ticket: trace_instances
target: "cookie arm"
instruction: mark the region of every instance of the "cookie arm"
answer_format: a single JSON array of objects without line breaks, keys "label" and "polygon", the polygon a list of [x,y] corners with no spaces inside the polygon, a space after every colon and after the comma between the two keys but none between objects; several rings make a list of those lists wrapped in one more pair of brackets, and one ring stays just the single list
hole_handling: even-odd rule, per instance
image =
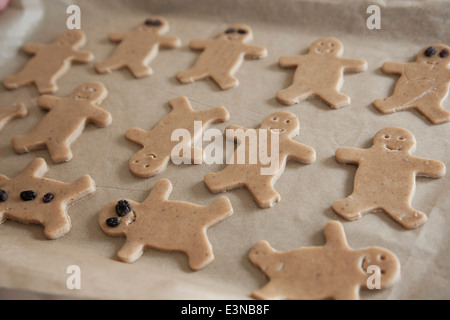
[{"label": "cookie arm", "polygon": [[363,151],[365,150],[354,148],[338,148],[336,151],[335,156],[337,161],[341,163],[343,163],[358,164],[361,159]]},{"label": "cookie arm", "polygon": [[127,139],[141,146],[144,146],[147,135],[148,137],[148,132],[144,130],[137,128],[132,128],[128,130],[127,131],[125,135]]},{"label": "cookie arm", "polygon": [[383,72],[390,74],[402,74],[404,70],[405,63],[393,62],[387,62],[383,64],[381,68]]},{"label": "cookie arm", "polygon": [[208,40],[195,39],[197,40],[193,40],[189,43],[189,47],[192,49],[197,50],[201,50],[205,49],[208,43]]},{"label": "cookie arm", "polygon": [[23,48],[24,51],[29,54],[34,54],[38,53],[41,49],[45,47],[45,45],[44,44],[32,43],[28,43],[24,45]]},{"label": "cookie arm", "polygon": [[157,182],[151,190],[150,194],[144,202],[145,203],[150,203],[153,207],[155,204],[155,202],[163,202],[167,201],[168,198],[172,191],[172,183],[167,179],[162,179]]},{"label": "cookie arm", "polygon": [[158,41],[160,46],[165,47],[172,48],[176,48],[181,46],[181,40],[177,37],[173,36],[169,36],[163,35],[164,36],[159,36],[159,37]]},{"label": "cookie arm", "polygon": [[92,122],[98,127],[105,127],[112,123],[112,118],[111,114],[107,111],[97,106],[93,105],[91,105],[92,109],[92,112],[90,113],[88,118],[90,122]]},{"label": "cookie arm", "polygon": [[415,157],[413,163],[417,171],[417,175],[419,176],[423,176],[431,178],[442,178],[446,173],[446,168],[445,164],[439,161],[435,160],[423,159]]},{"label": "cookie arm", "polygon": [[172,107],[173,111],[190,112],[194,111],[193,110],[191,104],[190,104],[188,99],[184,96],[180,96],[182,97],[173,98],[170,100],[169,101],[169,105]]},{"label": "cookie arm", "polygon": [[48,167],[44,159],[42,158],[36,158],[29,163],[19,174],[15,179],[18,178],[23,178],[29,181],[30,177],[41,178],[48,172]]},{"label": "cookie arm", "polygon": [[40,96],[37,100],[37,105],[41,108],[45,110],[50,110],[56,106],[59,102],[61,99],[61,98],[49,95],[42,95],[44,96]]},{"label": "cookie arm", "polygon": [[342,224],[337,221],[333,221],[327,223],[324,228],[324,234],[326,242],[325,246],[339,247],[343,247],[348,248],[348,246],[344,230]]},{"label": "cookie arm", "polygon": [[289,140],[288,149],[288,157],[289,159],[293,159],[300,162],[305,164],[309,164],[313,163],[316,159],[316,154],[315,149],[312,148],[308,146],[292,140]]},{"label": "cookie arm", "polygon": [[357,59],[341,58],[342,62],[343,62],[344,68],[346,71],[361,72],[367,70],[367,63],[365,60],[361,59]]},{"label": "cookie arm", "polygon": [[108,35],[108,39],[112,42],[118,42],[122,41],[126,34],[127,33],[119,32],[113,32]]},{"label": "cookie arm", "polygon": [[283,56],[281,57],[280,57],[278,62],[281,67],[287,67],[285,68],[291,67],[295,67],[300,63],[301,57],[302,56]]},{"label": "cookie arm", "polygon": [[87,51],[76,50],[72,50],[73,58],[73,60],[79,62],[83,62],[85,63],[90,61],[93,60],[94,57],[92,53]]},{"label": "cookie arm", "polygon": [[249,56],[253,58],[263,58],[267,56],[268,55],[267,50],[265,47],[252,45],[245,45],[245,52],[246,56]]}]

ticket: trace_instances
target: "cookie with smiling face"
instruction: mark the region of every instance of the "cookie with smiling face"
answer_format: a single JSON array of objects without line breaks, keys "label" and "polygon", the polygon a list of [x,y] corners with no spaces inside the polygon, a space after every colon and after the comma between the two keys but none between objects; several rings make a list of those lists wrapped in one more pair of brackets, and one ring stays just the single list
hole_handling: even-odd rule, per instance
[{"label": "cookie with smiling face", "polygon": [[253,292],[252,297],[259,299],[310,300],[317,299],[358,300],[360,288],[367,286],[370,271],[369,266],[375,266],[379,268],[380,289],[388,288],[400,279],[400,263],[395,254],[386,249],[379,247],[371,247],[357,250],[351,249],[348,245],[342,225],[336,221],[325,224],[324,231],[326,242],[324,246],[306,247],[284,252],[276,251],[265,241],[260,241],[254,246],[249,254],[250,261],[262,271],[270,280],[265,286]]},{"label": "cookie with smiling face", "polygon": [[[233,125],[226,128],[227,137],[231,136],[240,143],[230,160],[229,158],[227,167],[221,171],[205,175],[204,181],[209,190],[214,193],[224,192],[241,187],[245,187],[249,190],[257,204],[262,208],[269,208],[282,199],[273,186],[282,173],[288,160],[294,160],[305,164],[309,164],[315,161],[316,155],[315,150],[292,139],[299,134],[300,125],[297,116],[289,112],[281,111],[270,115],[263,120],[259,129],[253,130]],[[263,155],[270,154],[272,164],[265,160]]]},{"label": "cookie with smiling face", "polygon": [[96,82],[88,82],[77,87],[70,96],[63,98],[47,95],[42,96],[38,98],[37,103],[40,108],[49,111],[32,131],[24,135],[14,137],[11,142],[14,149],[17,153],[23,153],[35,150],[47,148],[54,163],[59,163],[71,160],[73,156],[70,146],[81,134],[86,124],[90,122],[94,123],[97,127],[107,127],[112,121],[111,114],[98,106],[107,97],[107,91],[103,84]]},{"label": "cookie with smiling face", "polygon": [[176,76],[181,83],[189,83],[209,77],[213,79],[223,91],[238,86],[239,80],[233,76],[243,62],[244,57],[261,58],[267,56],[267,48],[246,44],[253,39],[253,33],[249,26],[242,24],[236,24],[230,26],[222,32],[215,39],[203,40],[194,40],[190,42],[190,49],[203,50],[192,69],[177,72]]},{"label": "cookie with smiling face", "polygon": [[202,269],[214,259],[211,245],[206,234],[207,229],[213,225],[232,215],[233,210],[227,197],[222,197],[206,207],[183,201],[169,201],[168,198],[172,190],[172,183],[165,179],[157,182],[144,202],[140,203],[125,199],[111,202],[102,209],[99,215],[99,225],[106,234],[112,236],[126,236],[126,241],[118,253],[118,258],[122,261],[131,263],[139,259],[145,249],[152,248],[167,251],[181,251],[188,255],[190,267],[194,270]]},{"label": "cookie with smiling face", "polygon": [[445,165],[439,161],[419,158],[412,155],[415,149],[416,141],[412,133],[402,128],[390,127],[380,130],[374,137],[372,147],[368,149],[340,148],[336,151],[336,160],[341,163],[357,164],[358,168],[355,175],[353,193],[346,198],[334,202],[332,206],[337,213],[348,220],[355,220],[367,213],[381,209],[404,227],[408,229],[416,228],[426,223],[427,215],[411,207],[411,203],[415,189],[415,176],[422,176],[433,178],[439,178],[444,176],[446,171]]},{"label": "cookie with smiling face", "polygon": [[169,31],[169,25],[166,19],[159,17],[154,17],[144,21],[135,30],[128,32],[114,32],[109,35],[109,40],[115,42],[120,42],[112,55],[105,60],[95,64],[95,69],[100,73],[104,73],[124,67],[128,68],[136,78],[144,77],[152,74],[153,72],[149,65],[152,60],[157,56],[160,47],[171,48],[179,47],[182,43],[178,37],[164,35]]},{"label": "cookie with smiling face", "polygon": [[434,124],[438,124],[445,123],[450,121],[450,112],[442,108],[442,102],[447,96],[449,91],[450,75],[450,47],[442,44],[436,44],[431,46],[424,48],[417,54],[415,62],[404,63],[398,62],[387,62],[382,66],[382,70],[386,73],[400,75],[395,87],[393,95],[385,99],[378,99],[374,101],[374,106],[382,113],[387,114],[410,109],[416,109]]},{"label": "cookie with smiling face", "polygon": [[51,93],[57,91],[57,86],[56,81],[65,73],[69,70],[72,61],[86,63],[93,59],[93,55],[89,52],[78,50],[86,43],[86,36],[81,30],[67,30],[58,36],[53,43],[47,44],[28,43],[24,45],[23,50],[28,53],[34,55],[20,72],[14,75],[8,76],[3,79],[4,86],[9,89],[15,89],[31,83],[35,84],[40,94]]},{"label": "cookie with smiling face", "polygon": [[317,96],[333,108],[336,109],[351,103],[350,97],[339,92],[343,82],[343,75],[345,71],[361,72],[367,70],[367,64],[365,60],[344,58],[341,57],[343,50],[343,45],[339,40],[332,38],[323,38],[314,42],[310,47],[308,53],[304,55],[288,56],[284,56],[279,59],[279,66],[287,68],[296,68],[292,85],[285,89],[278,91],[276,96],[279,101],[286,105],[292,105],[304,100],[312,96]]}]

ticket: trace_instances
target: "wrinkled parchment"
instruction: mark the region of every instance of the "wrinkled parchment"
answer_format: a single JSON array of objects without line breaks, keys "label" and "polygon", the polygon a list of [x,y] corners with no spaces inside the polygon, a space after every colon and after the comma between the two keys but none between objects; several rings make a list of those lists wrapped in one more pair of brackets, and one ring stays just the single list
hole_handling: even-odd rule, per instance
[{"label": "wrinkled parchment", "polygon": [[[382,73],[380,67],[386,61],[413,61],[418,50],[432,43],[450,44],[449,26],[450,6],[448,1],[302,1],[298,0],[256,1],[227,0],[201,1],[190,0],[140,1],[99,0],[87,1],[14,0],[9,8],[0,15],[0,77],[18,72],[29,58],[20,48],[26,42],[47,43],[66,28],[67,6],[77,4],[81,9],[81,27],[88,39],[85,49],[92,51],[97,62],[107,57],[115,47],[106,39],[109,32],[130,30],[150,15],[163,15],[170,23],[170,35],[179,36],[183,44],[179,49],[162,49],[152,64],[154,75],[136,80],[126,68],[103,76],[96,73],[92,64],[76,64],[59,80],[57,96],[66,96],[81,83],[94,80],[103,82],[110,94],[101,106],[113,115],[113,125],[102,129],[89,125],[72,147],[74,158],[68,163],[53,165],[46,150],[20,155],[16,154],[9,143],[12,137],[30,131],[46,113],[36,106],[37,89],[30,85],[10,92],[0,85],[0,107],[17,102],[24,102],[30,111],[28,117],[11,121],[0,133],[0,173],[13,178],[35,157],[44,157],[51,168],[45,177],[70,182],[85,174],[91,175],[98,188],[94,195],[69,208],[73,229],[62,239],[47,241],[40,226],[7,221],[0,225],[0,285],[2,298],[21,296],[20,292],[33,292],[32,297],[52,297],[108,299],[249,299],[251,292],[265,284],[268,279],[248,261],[249,250],[258,240],[266,240],[277,250],[285,251],[304,246],[324,245],[323,227],[330,219],[343,222],[350,247],[382,246],[396,253],[402,265],[402,281],[389,290],[363,290],[362,299],[450,299],[450,211],[450,174],[439,180],[418,178],[412,206],[428,214],[429,221],[416,230],[406,230],[383,213],[369,214],[354,222],[346,222],[330,209],[333,202],[350,194],[356,166],[337,164],[333,154],[338,147],[368,148],[375,133],[384,127],[399,126],[410,130],[417,139],[416,156],[450,162],[450,124],[432,125],[417,112],[409,111],[383,116],[372,105],[374,99],[391,95],[396,78]],[[185,254],[149,250],[135,263],[129,265],[115,259],[124,239],[108,237],[100,229],[97,222],[98,213],[104,205],[119,198],[129,198],[141,203],[158,179],[165,178],[172,180],[174,188],[170,198],[206,205],[220,197],[209,192],[202,181],[206,173],[221,170],[225,165],[169,165],[165,172],[148,180],[133,177],[128,168],[128,160],[140,148],[124,138],[126,130],[134,126],[148,131],[170,111],[169,98],[186,95],[197,110],[222,105],[232,114],[229,122],[213,126],[222,130],[230,123],[256,129],[264,117],[279,110],[291,111],[299,117],[301,125],[300,135],[295,140],[316,148],[317,160],[312,166],[290,162],[275,186],[282,200],[271,209],[259,209],[245,188],[226,193],[234,207],[234,215],[209,229],[208,233],[216,260],[198,272],[190,271]],[[323,36],[339,38],[344,44],[344,57],[367,59],[367,72],[346,75],[341,91],[351,97],[353,103],[334,111],[318,99],[312,99],[287,108],[275,100],[276,92],[292,83],[293,69],[281,69],[277,63],[279,56],[305,53],[313,41]],[[269,56],[261,60],[246,60],[236,74],[241,84],[232,90],[221,91],[210,79],[183,86],[175,77],[176,72],[191,67],[199,53],[189,49],[188,44],[193,38],[210,39],[231,23],[246,23],[254,30],[254,45],[266,46]],[[381,9],[381,30],[370,30],[366,27],[367,7],[376,3]],[[81,271],[81,290],[69,290],[66,284],[69,265],[78,265]],[[448,99],[443,106],[450,110]]]}]

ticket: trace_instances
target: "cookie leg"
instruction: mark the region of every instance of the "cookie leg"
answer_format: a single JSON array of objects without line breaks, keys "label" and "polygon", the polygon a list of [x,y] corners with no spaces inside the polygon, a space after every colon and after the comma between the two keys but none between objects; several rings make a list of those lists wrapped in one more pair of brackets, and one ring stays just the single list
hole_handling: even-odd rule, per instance
[{"label": "cookie leg", "polygon": [[113,70],[119,69],[125,66],[125,64],[122,59],[123,58],[118,59],[113,56],[103,61],[95,63],[94,67],[98,73],[105,73],[110,72]]},{"label": "cookie leg", "polygon": [[382,98],[375,100],[373,104],[378,110],[384,114],[388,114],[393,113],[397,111],[401,111],[410,108],[409,102],[410,103],[411,102],[411,98],[407,96],[399,95],[393,95],[390,97],[386,98],[382,99]]},{"label": "cookie leg", "polygon": [[223,170],[218,172],[205,174],[204,181],[209,190],[213,193],[219,193],[238,188],[244,185],[237,174],[234,171],[232,166],[228,166]]},{"label": "cookie leg", "polygon": [[423,213],[419,211],[412,208],[412,206],[399,204],[399,205],[387,207],[384,208],[385,212],[404,227],[408,229],[414,229],[424,224],[427,220],[427,216]]},{"label": "cookie leg", "polygon": [[45,148],[45,138],[41,138],[41,137],[33,131],[25,135],[17,136],[13,137],[11,141],[12,146],[17,153],[24,153],[36,150]]},{"label": "cookie leg", "polygon": [[357,195],[353,194],[346,198],[339,200],[335,201],[332,206],[333,210],[340,215],[346,219],[350,221],[359,219],[365,213],[376,209],[376,207],[371,208],[366,202],[361,200]]},{"label": "cookie leg", "polygon": [[211,77],[219,86],[222,90],[227,90],[236,87],[239,83],[238,79],[228,74],[224,73],[219,73],[221,74],[215,74],[211,75]]},{"label": "cookie leg", "polygon": [[25,72],[22,71],[17,74],[13,75],[7,76],[3,78],[3,82],[4,86],[8,89],[15,89],[33,82],[34,81],[34,77]]},{"label": "cookie leg", "polygon": [[206,70],[194,67],[190,69],[177,72],[176,76],[179,81],[184,84],[191,83],[195,81],[203,79],[209,76],[209,72]]},{"label": "cookie leg", "polygon": [[191,249],[186,250],[186,254],[188,255],[189,265],[192,270],[198,270],[204,267],[211,262],[215,258],[211,249],[211,245],[203,231],[201,231],[201,237],[196,236],[195,239],[192,239],[193,242],[190,245]]},{"label": "cookie leg", "polygon": [[56,85],[52,79],[42,78],[44,79],[37,79],[34,81],[39,92],[39,93],[44,94],[52,93],[58,90]]},{"label": "cookie leg", "polygon": [[434,124],[438,124],[445,123],[450,121],[450,114],[447,110],[443,109],[441,105],[447,94],[448,90],[446,87],[442,87],[436,88],[434,92],[429,94],[418,101],[416,108],[422,114]]},{"label": "cookie leg", "polygon": [[273,207],[273,205],[281,200],[280,195],[276,192],[271,183],[271,179],[265,179],[262,182],[260,178],[247,184],[248,189],[257,203],[259,207],[264,208],[269,208]]},{"label": "cookie leg", "polygon": [[153,72],[151,68],[145,65],[140,61],[132,61],[127,64],[128,69],[129,69],[136,78],[139,78],[151,75]]},{"label": "cookie leg", "polygon": [[275,284],[272,282],[270,282],[266,284],[266,285],[259,289],[252,292],[252,296],[256,299],[265,300],[272,300],[281,299],[285,294],[282,292],[280,292],[280,288]]},{"label": "cookie leg", "polygon": [[307,86],[301,85],[296,85],[294,84],[287,88],[282,90],[278,91],[276,95],[277,99],[282,103],[286,105],[291,105],[299,103],[301,101],[305,100],[313,94],[313,93]]},{"label": "cookie leg", "polygon": [[73,155],[71,150],[70,147],[63,143],[52,141],[47,141],[47,147],[51,158],[54,163],[59,163],[66,162],[72,159]]},{"label": "cookie leg", "polygon": [[44,212],[45,218],[44,223],[44,233],[48,239],[56,239],[61,237],[70,231],[71,225],[70,218],[65,213],[61,212]]},{"label": "cookie leg", "polygon": [[333,108],[336,109],[340,108],[351,103],[351,102],[350,98],[346,95],[334,90],[330,90],[326,91],[318,92],[317,94],[319,97]]}]

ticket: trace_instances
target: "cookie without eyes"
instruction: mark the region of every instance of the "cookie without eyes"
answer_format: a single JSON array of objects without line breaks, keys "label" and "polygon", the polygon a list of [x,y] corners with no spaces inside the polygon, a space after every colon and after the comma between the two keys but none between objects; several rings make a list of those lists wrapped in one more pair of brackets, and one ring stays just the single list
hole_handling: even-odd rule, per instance
[{"label": "cookie without eyes", "polygon": [[369,266],[377,266],[380,271],[380,281],[381,289],[388,288],[400,279],[400,263],[395,254],[386,249],[379,247],[370,247],[365,249],[355,250],[348,246],[343,227],[338,221],[326,223],[324,231],[326,242],[324,246],[306,247],[284,252],[277,251],[271,247],[267,241],[260,241],[254,246],[249,254],[250,261],[262,271],[270,280],[265,286],[252,293],[253,298],[271,300],[279,299],[288,300],[316,300],[321,299],[354,300],[359,299],[359,290],[367,285],[368,276],[373,275],[367,270]]},{"label": "cookie without eyes", "polygon": [[54,42],[47,44],[28,43],[24,45],[23,50],[28,53],[34,55],[20,72],[14,75],[8,76],[3,79],[4,86],[9,89],[15,89],[28,84],[34,83],[41,94],[57,92],[57,80],[70,69],[72,61],[86,63],[93,59],[93,55],[90,52],[78,50],[86,43],[86,35],[80,30],[68,30],[58,35]]},{"label": "cookie without eyes", "polygon": [[24,117],[27,115],[28,111],[24,104],[20,103],[21,104],[16,104],[6,107],[0,108],[0,130],[10,121],[15,118],[19,118]]},{"label": "cookie without eyes", "polygon": [[[172,111],[157,124],[151,131],[147,131],[137,128],[129,129],[126,133],[127,139],[143,147],[141,150],[133,155],[129,162],[129,167],[131,172],[138,177],[143,178],[148,178],[158,174],[165,170],[171,156],[192,163],[201,163],[203,159],[203,149],[194,147],[193,144],[196,139],[200,138],[204,129],[213,123],[223,122],[229,119],[229,112],[223,107],[217,107],[205,110],[195,111],[192,107],[187,97],[178,97],[170,100],[168,104],[172,107]],[[177,140],[172,141],[172,135],[175,131],[181,129],[188,130],[191,139],[187,141],[184,140],[180,142]],[[184,150],[191,150],[190,154],[173,154],[175,147],[181,143],[184,143]],[[195,122],[201,123],[197,131],[195,129]]]},{"label": "cookie without eyes", "polygon": [[[226,168],[218,172],[205,174],[204,181],[209,190],[214,193],[224,192],[241,187],[245,187],[249,190],[257,204],[262,208],[269,208],[282,199],[273,186],[283,171],[288,160],[294,160],[305,164],[309,164],[315,161],[316,154],[314,149],[292,139],[299,134],[300,125],[297,116],[289,112],[281,111],[270,115],[264,119],[259,129],[255,130],[232,125],[226,128],[228,138],[230,129],[234,131],[234,138],[240,143],[233,155],[233,161],[229,160]],[[272,164],[261,161],[261,145],[265,145],[267,154],[272,156],[276,163]],[[246,135],[252,135],[254,139],[250,138],[246,139]],[[277,143],[273,144],[271,139],[276,139]],[[278,146],[278,152],[274,148]]]},{"label": "cookie without eyes", "polygon": [[110,41],[116,42],[120,42],[112,55],[105,60],[95,64],[95,69],[100,73],[110,72],[123,67],[127,67],[137,79],[143,77],[153,74],[153,72],[149,65],[152,60],[157,56],[160,47],[172,48],[179,47],[181,43],[180,39],[176,37],[164,35],[169,29],[168,23],[164,18],[158,17],[154,17],[146,20],[131,32],[116,32],[109,35]]},{"label": "cookie without eyes", "polygon": [[78,201],[94,193],[96,189],[94,180],[89,175],[84,175],[74,182],[68,183],[58,181],[45,178],[44,177],[48,170],[48,166],[43,158],[36,158],[27,165],[24,170],[15,177],[10,179],[3,175],[0,175],[0,224],[9,219],[21,222],[26,224],[30,223],[43,225],[45,236],[49,239],[56,239],[65,235],[71,228],[71,222],[68,213],[68,207]]},{"label": "cookie without eyes", "polygon": [[207,229],[233,214],[233,210],[227,197],[221,197],[207,207],[183,201],[169,201],[168,198],[172,190],[172,183],[165,179],[157,182],[144,202],[140,203],[125,199],[109,203],[101,211],[98,219],[101,229],[109,236],[126,236],[126,241],[118,253],[118,258],[122,261],[130,263],[137,261],[147,247],[167,251],[180,251],[187,254],[190,267],[194,270],[198,270],[204,267],[214,259],[212,248],[206,234]]},{"label": "cookie without eyes", "polygon": [[33,130],[27,134],[14,137],[11,142],[14,149],[17,153],[23,153],[35,150],[47,148],[54,163],[61,163],[71,160],[73,156],[70,146],[81,134],[87,123],[91,122],[100,127],[107,127],[112,121],[111,114],[98,106],[107,97],[107,91],[103,84],[96,82],[88,82],[77,87],[70,96],[62,98],[48,95],[40,96],[37,101],[38,106],[43,109],[49,111]]},{"label": "cookie without eyes", "polygon": [[267,51],[264,47],[247,44],[253,37],[253,33],[249,26],[242,24],[236,24],[230,26],[225,30],[219,34],[218,38],[206,40],[194,40],[190,42],[190,48],[196,50],[203,50],[192,68],[184,71],[179,71],[176,75],[179,81],[186,84],[209,77],[213,79],[222,90],[230,89],[237,86],[239,82],[234,75],[246,57],[259,58],[263,58],[267,56]]},{"label": "cookie without eyes", "polygon": [[374,102],[374,106],[382,113],[387,114],[410,109],[416,109],[434,124],[442,124],[450,121],[450,112],[446,110],[442,107],[442,103],[447,96],[449,91],[450,75],[450,47],[442,44],[437,44],[424,48],[417,54],[415,62],[404,63],[396,62],[386,62],[381,68],[385,73],[401,75],[398,79],[392,96],[385,99],[378,99]]},{"label": "cookie without eyes", "polygon": [[333,203],[333,209],[340,215],[348,220],[357,220],[365,214],[380,209],[407,229],[417,228],[426,222],[427,216],[423,213],[411,207],[411,203],[415,189],[415,176],[422,176],[430,178],[440,178],[445,175],[446,167],[441,161],[419,158],[412,155],[415,149],[416,141],[412,133],[405,129],[396,127],[390,127],[380,130],[374,137],[372,147],[368,149],[346,148],[339,148],[336,152],[336,160],[341,163],[354,164],[358,166],[354,180],[354,189],[352,194],[346,198]]},{"label": "cookie without eyes", "polygon": [[292,85],[285,89],[278,91],[276,96],[279,101],[286,105],[292,105],[300,102],[312,96],[317,96],[331,107],[337,109],[351,103],[351,98],[341,93],[340,89],[343,83],[344,71],[361,72],[367,70],[367,63],[365,60],[344,58],[341,57],[343,50],[343,44],[338,40],[334,38],[323,38],[316,41],[311,45],[307,54],[294,56],[284,56],[279,59],[279,66],[289,68],[296,68]]}]

